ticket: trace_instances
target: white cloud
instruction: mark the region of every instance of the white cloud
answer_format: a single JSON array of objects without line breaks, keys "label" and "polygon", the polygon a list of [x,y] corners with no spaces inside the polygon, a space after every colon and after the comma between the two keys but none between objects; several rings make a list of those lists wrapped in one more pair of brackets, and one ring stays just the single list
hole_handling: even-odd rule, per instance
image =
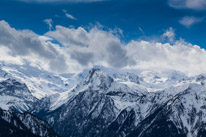
[{"label": "white cloud", "polygon": [[27,62],[31,63],[38,64],[44,69],[51,71],[60,72],[64,72],[68,70],[70,65],[67,61],[70,58],[65,55],[63,48],[50,42],[50,39],[44,36],[40,36],[36,34],[30,30],[16,30],[15,28],[11,28],[9,24],[8,23],[4,21],[0,21],[0,49],[3,53],[0,55],[5,57],[1,57],[2,61],[6,61],[8,63],[16,63],[18,64]]},{"label": "white cloud", "polygon": [[[147,41],[137,41],[133,40],[128,43],[122,43],[119,37],[115,35],[113,31],[106,31],[96,27],[91,28],[87,30],[81,27],[77,28],[68,28],[61,26],[56,26],[56,29],[45,34],[45,36],[40,36],[29,30],[17,30],[9,26],[9,24],[4,21],[0,21],[0,61],[18,64],[24,64],[26,61],[33,65],[35,64],[49,71],[53,71],[61,73],[64,72],[78,72],[85,68],[91,67],[95,65],[102,65],[108,67],[120,68],[139,69],[168,70],[177,70],[191,75],[195,75],[203,73],[206,73],[206,51],[198,46],[186,42],[182,39],[176,41],[174,31],[171,27],[162,35],[173,40],[172,44],[168,43],[153,42]],[[55,39],[63,45],[62,46],[52,43],[51,38]]]},{"label": "white cloud", "polygon": [[186,16],[182,18],[179,22],[181,24],[188,28],[189,28],[193,25],[197,23],[199,23],[203,21],[205,19],[201,17],[200,19],[200,17]]},{"label": "white cloud", "polygon": [[52,23],[53,25],[53,20],[51,19],[45,19],[44,21],[49,27],[50,32],[53,26]]},{"label": "white cloud", "polygon": [[89,38],[87,34],[89,33],[84,29],[85,28],[80,27],[76,29],[74,28],[68,28],[58,25],[57,27],[56,25],[56,30],[54,31],[50,31],[45,34],[48,36],[50,36],[54,38],[60,42],[66,47],[77,46],[82,46],[80,47],[88,46],[88,44]]},{"label": "white cloud", "polygon": [[169,0],[169,4],[171,7],[181,9],[181,8],[186,9],[201,10],[206,10],[206,0]]},{"label": "white cloud", "polygon": [[55,31],[51,31],[45,34],[47,36],[54,38],[60,42],[66,47],[68,47],[68,52],[74,60],[77,60],[81,65],[86,66],[90,65],[91,66],[96,64],[100,65],[105,64],[106,66],[119,67],[124,67],[128,65],[134,65],[135,63],[132,58],[127,56],[127,53],[123,45],[118,37],[114,35],[112,31],[105,31],[101,30],[96,27],[93,28],[88,31],[81,27],[77,28],[78,29],[72,28],[66,28],[62,26],[56,26],[56,30]]},{"label": "white cloud", "polygon": [[11,53],[10,49],[2,45],[0,45],[0,62],[8,62],[12,64],[16,64],[20,65],[24,64],[23,60],[19,57],[15,57],[10,55],[10,51]]},{"label": "white cloud", "polygon": [[76,20],[76,18],[70,14],[69,13],[65,13],[66,17],[70,18],[71,19]]},{"label": "white cloud", "polygon": [[17,0],[19,1],[26,2],[30,2],[45,3],[58,3],[56,2],[60,3],[58,2],[67,3],[71,3],[86,2],[95,2],[104,1],[102,0]]},{"label": "white cloud", "polygon": [[104,31],[94,27],[88,31],[80,27],[76,29],[74,28],[66,28],[61,26],[57,26],[55,31],[50,31],[45,35],[55,38],[65,46],[69,47],[67,52],[70,54],[73,59],[77,61],[84,66],[103,65],[112,67],[123,68],[141,69],[170,70],[175,70],[187,73],[187,74],[194,75],[204,73],[206,73],[205,67],[206,67],[206,51],[198,46],[186,42],[182,39],[178,40],[175,40],[175,32],[173,28],[169,28],[162,36],[174,44],[167,43],[163,44],[164,43],[145,41],[131,41],[127,44],[123,44],[119,38],[110,32]]},{"label": "white cloud", "polygon": [[72,15],[68,13],[65,9],[61,10],[64,12],[66,17],[73,20],[76,20],[76,18]]},{"label": "white cloud", "polygon": [[138,64],[132,67],[132,68],[141,69],[145,69],[164,70],[175,70],[180,71],[186,73],[190,75],[195,75],[203,73],[206,73],[206,70],[204,70],[206,63],[204,60],[206,59],[206,53],[205,49],[201,49],[200,47],[196,45],[192,45],[181,40],[179,40],[173,45],[172,45],[168,43],[164,44],[160,43],[153,43],[146,41],[131,41],[126,47],[129,55],[134,57],[134,58],[137,63]]},{"label": "white cloud", "polygon": [[162,37],[168,39],[170,43],[171,42],[174,42],[175,40],[175,32],[173,28],[171,27],[163,33]]}]

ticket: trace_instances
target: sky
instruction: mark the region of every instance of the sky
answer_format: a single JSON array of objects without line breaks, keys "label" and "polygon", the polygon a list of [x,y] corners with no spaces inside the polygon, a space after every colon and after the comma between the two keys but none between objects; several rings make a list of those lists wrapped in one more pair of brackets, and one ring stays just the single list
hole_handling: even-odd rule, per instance
[{"label": "sky", "polygon": [[28,63],[40,67],[49,71],[53,71],[59,73],[78,72],[85,68],[95,65],[101,65],[109,67],[119,68],[146,69],[150,68],[159,69],[172,69],[185,72],[189,74],[195,74],[206,73],[204,69],[206,65],[204,61],[206,58],[206,0],[0,0],[0,60],[10,62],[21,64]]}]

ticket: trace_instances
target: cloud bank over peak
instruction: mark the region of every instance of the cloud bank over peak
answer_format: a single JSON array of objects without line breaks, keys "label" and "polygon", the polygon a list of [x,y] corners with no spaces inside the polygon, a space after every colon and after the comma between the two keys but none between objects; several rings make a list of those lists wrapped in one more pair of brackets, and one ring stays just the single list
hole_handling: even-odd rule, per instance
[{"label": "cloud bank over peak", "polygon": [[135,65],[135,63],[133,59],[127,55],[127,52],[120,40],[120,39],[110,32],[105,31],[101,30],[96,27],[92,28],[88,31],[81,27],[77,28],[78,29],[70,28],[66,28],[62,26],[56,26],[56,30],[54,31],[50,31],[47,33],[45,35],[53,38],[60,42],[66,47],[68,47],[68,51],[72,59],[78,61],[81,65],[86,66],[96,64],[104,64],[108,66],[115,67],[124,67],[128,65]]},{"label": "cloud bank over peak", "polygon": [[45,35],[52,38],[56,39],[66,47],[68,47],[68,52],[73,59],[83,66],[101,65],[106,66],[118,68],[139,69],[144,69],[167,70],[175,70],[188,73],[186,74],[194,75],[204,73],[206,73],[206,71],[203,69],[206,64],[204,61],[206,58],[206,53],[205,49],[201,49],[199,46],[186,42],[182,38],[176,40],[175,30],[172,28],[167,29],[160,37],[160,39],[164,38],[167,42],[165,43],[155,42],[140,40],[139,41],[133,40],[128,43],[122,43],[119,37],[118,37],[110,31],[106,31],[102,30],[97,27],[92,28],[88,30],[81,27],[77,28],[66,28],[62,26],[56,26],[56,30],[47,32]]},{"label": "cloud bank over peak", "polygon": [[[17,30],[4,21],[0,21],[0,61],[3,61],[7,63],[20,64],[29,63],[35,66],[39,66],[43,69],[59,73],[74,73],[82,71],[82,69],[94,67],[94,65],[98,65],[120,69],[128,69],[163,70],[176,70],[192,75],[196,75],[206,73],[205,67],[206,65],[206,53],[205,49],[201,49],[199,46],[188,43],[181,39],[176,40],[175,36],[175,32],[173,28],[169,28],[159,37],[166,37],[168,42],[165,43],[140,40],[133,40],[127,43],[122,42],[116,31],[104,30],[96,26],[89,29],[86,29],[82,27],[74,28],[69,28],[58,25],[54,30],[47,32],[44,36],[40,36],[29,30]],[[61,44],[54,44],[53,41],[57,41]]]}]

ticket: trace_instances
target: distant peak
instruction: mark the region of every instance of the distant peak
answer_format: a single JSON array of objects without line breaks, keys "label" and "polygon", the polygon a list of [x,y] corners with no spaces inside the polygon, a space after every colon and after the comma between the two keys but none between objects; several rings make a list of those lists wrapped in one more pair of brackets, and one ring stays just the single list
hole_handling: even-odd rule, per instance
[{"label": "distant peak", "polygon": [[106,73],[105,73],[98,68],[92,68],[89,72],[87,76],[86,76],[82,82],[84,82],[81,84],[85,85],[89,85],[89,86],[94,88],[92,89],[104,89],[104,90],[109,88],[110,87],[112,82],[114,81],[112,77],[111,77]]},{"label": "distant peak", "polygon": [[89,72],[86,78],[86,81],[89,82],[93,79],[95,79],[99,77],[99,78],[102,77],[110,77],[98,68],[92,68]]}]

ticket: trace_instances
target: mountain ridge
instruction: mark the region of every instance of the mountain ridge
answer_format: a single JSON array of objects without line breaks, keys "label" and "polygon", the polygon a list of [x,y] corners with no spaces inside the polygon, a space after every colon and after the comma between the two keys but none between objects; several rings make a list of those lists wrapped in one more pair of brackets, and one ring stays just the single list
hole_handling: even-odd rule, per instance
[{"label": "mountain ridge", "polygon": [[[13,100],[13,104],[11,108],[24,112],[28,111],[43,119],[48,122],[55,132],[64,137],[96,137],[94,136],[103,137],[109,136],[114,137],[147,137],[151,136],[160,137],[167,135],[173,137],[177,136],[184,137],[201,137],[205,135],[206,131],[204,127],[206,120],[203,116],[206,116],[206,89],[205,84],[206,80],[205,75],[201,75],[189,77],[175,71],[170,73],[159,73],[146,71],[136,74],[133,72],[119,72],[114,74],[110,71],[103,71],[98,68],[94,68],[89,71],[75,75],[69,75],[68,79],[60,77],[64,82],[73,81],[77,81],[73,83],[72,82],[73,88],[68,88],[72,86],[66,86],[68,89],[62,92],[51,91],[45,96],[41,98],[36,98],[32,93],[26,83],[17,82],[18,80],[5,77],[5,72],[2,76],[3,80],[0,85],[1,89],[7,89],[5,90],[1,90],[4,94],[10,91],[8,87],[13,85],[15,87],[14,91],[18,91],[18,87],[22,89],[20,94],[29,93],[29,96],[21,96],[25,102],[26,98],[33,100],[32,107],[28,107],[28,110],[24,109],[14,108],[17,104]],[[14,74],[6,72],[7,76]],[[59,80],[53,80],[54,84]],[[54,76],[48,76],[49,79]],[[11,104],[12,100],[8,103]],[[157,131],[163,131],[162,133]],[[20,96],[15,97],[20,98]]]}]

